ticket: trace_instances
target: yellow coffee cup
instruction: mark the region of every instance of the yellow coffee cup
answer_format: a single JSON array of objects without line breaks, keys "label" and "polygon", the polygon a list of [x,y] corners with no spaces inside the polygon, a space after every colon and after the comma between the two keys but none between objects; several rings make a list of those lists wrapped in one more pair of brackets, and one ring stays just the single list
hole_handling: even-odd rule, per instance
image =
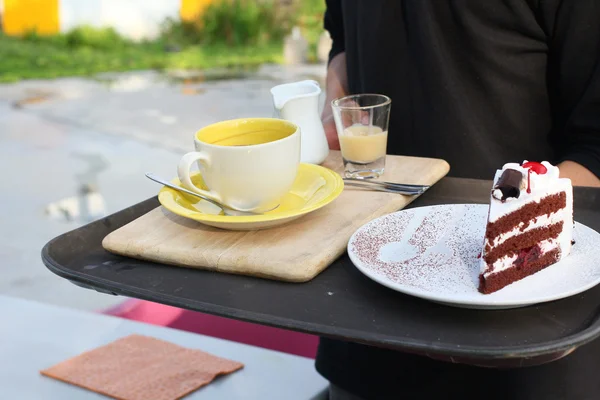
[{"label": "yellow coffee cup", "polygon": [[[267,210],[277,206],[279,201],[290,189],[296,177],[300,160],[300,130],[298,126],[285,120],[266,118],[245,118],[220,122],[205,127],[196,132],[194,142],[196,151],[185,154],[180,161],[178,167],[178,176],[183,186],[187,189],[210,198],[231,208],[244,211],[256,211]],[[207,189],[196,187],[190,178],[191,167],[197,163]]]}]

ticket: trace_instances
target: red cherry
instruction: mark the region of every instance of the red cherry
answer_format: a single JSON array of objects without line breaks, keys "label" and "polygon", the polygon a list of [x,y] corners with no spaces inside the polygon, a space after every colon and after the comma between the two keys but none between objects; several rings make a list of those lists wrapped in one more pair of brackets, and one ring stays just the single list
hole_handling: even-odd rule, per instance
[{"label": "red cherry", "polygon": [[542,164],[537,162],[533,162],[531,161],[523,164],[522,167],[530,170],[534,172],[539,175],[545,174],[547,172],[547,168]]}]

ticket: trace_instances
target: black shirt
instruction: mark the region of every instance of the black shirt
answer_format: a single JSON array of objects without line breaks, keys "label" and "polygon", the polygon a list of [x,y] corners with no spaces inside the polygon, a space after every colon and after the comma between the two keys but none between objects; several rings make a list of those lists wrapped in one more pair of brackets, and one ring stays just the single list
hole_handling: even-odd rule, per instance
[{"label": "black shirt", "polygon": [[[350,93],[381,93],[393,98],[387,153],[442,158],[451,164],[451,175],[487,179],[506,162],[571,160],[580,163],[600,177],[600,0],[328,0],[324,25],[334,39],[330,59],[341,52],[346,52]],[[412,355],[327,339],[321,339],[316,365],[319,372],[333,383],[366,398],[438,399],[472,394],[491,399],[600,399],[600,381],[594,377],[600,361],[600,340],[559,361],[539,367],[505,371],[453,365]]]},{"label": "black shirt", "polygon": [[442,158],[450,163],[451,175],[491,180],[496,169],[506,163],[527,160],[558,162],[568,159],[580,163],[600,177],[600,0],[327,0],[325,26],[332,36],[333,46],[330,57],[346,51],[349,88],[351,93],[381,93],[393,98],[388,139],[388,153]]}]

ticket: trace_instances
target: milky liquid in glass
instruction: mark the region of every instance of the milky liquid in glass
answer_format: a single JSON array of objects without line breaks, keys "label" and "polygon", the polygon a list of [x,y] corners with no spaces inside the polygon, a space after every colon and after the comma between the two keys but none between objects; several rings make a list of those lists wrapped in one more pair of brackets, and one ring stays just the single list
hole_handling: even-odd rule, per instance
[{"label": "milky liquid in glass", "polygon": [[384,171],[388,132],[383,130],[377,126],[371,126],[356,124],[344,129],[343,134],[339,135],[340,146],[345,168],[346,176],[354,178],[378,178]]}]

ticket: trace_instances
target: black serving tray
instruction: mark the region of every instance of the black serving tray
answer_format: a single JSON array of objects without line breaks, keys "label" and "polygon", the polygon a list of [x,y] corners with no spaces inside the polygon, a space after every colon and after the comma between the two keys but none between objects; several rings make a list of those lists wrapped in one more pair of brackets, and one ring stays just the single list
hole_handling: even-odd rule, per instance
[{"label": "black serving tray", "polygon": [[[543,364],[557,359],[600,336],[600,285],[580,294],[561,300],[518,309],[493,311],[460,309],[437,304],[399,293],[375,283],[360,273],[345,255],[308,283],[287,283],[243,276],[176,267],[122,257],[109,253],[102,248],[101,241],[108,234],[159,205],[156,197],[143,202],[53,239],[42,250],[43,263],[54,273],[78,285],[106,293],[127,296],[241,320],[393,349],[478,365],[499,366],[522,366]],[[409,206],[411,207],[452,203],[487,203],[491,182],[453,178],[445,178]],[[600,189],[575,188],[575,219],[600,232]]]}]

